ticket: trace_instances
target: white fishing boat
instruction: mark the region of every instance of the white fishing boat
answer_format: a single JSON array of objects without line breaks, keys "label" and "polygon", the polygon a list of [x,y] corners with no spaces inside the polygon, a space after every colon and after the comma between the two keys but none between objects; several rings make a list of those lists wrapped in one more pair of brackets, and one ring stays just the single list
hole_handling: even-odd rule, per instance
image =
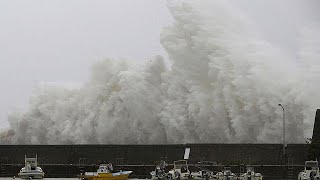
[{"label": "white fishing boat", "polygon": [[215,162],[207,161],[201,161],[195,166],[200,169],[200,170],[196,172],[192,172],[192,175],[193,179],[200,180],[200,179],[203,180],[208,180],[213,178],[214,176],[214,175],[213,171],[208,168],[211,168],[214,163]]},{"label": "white fishing boat", "polygon": [[215,177],[216,179],[221,180],[236,180],[237,178],[237,176],[233,173],[231,171],[231,167],[227,166],[225,166],[222,172],[218,172]]},{"label": "white fishing boat", "polygon": [[213,171],[201,170],[200,171],[194,172],[192,174],[193,179],[200,180],[208,180],[213,178],[214,176],[212,172]]},{"label": "white fishing boat", "polygon": [[241,180],[262,180],[263,176],[259,173],[257,173],[254,171],[254,167],[252,166],[247,166],[246,171],[246,173],[241,174],[240,177]]},{"label": "white fishing boat", "polygon": [[165,168],[167,165],[165,161],[161,160],[160,162],[156,164],[156,167],[154,171],[150,172],[151,176],[151,179],[155,180],[156,179],[165,179],[169,178],[166,176],[169,175],[165,172]]},{"label": "white fishing boat", "polygon": [[169,179],[178,179],[180,180],[191,179],[193,178],[191,173],[189,169],[188,168],[187,161],[185,160],[177,160],[179,161],[174,161],[174,165],[173,169],[168,172],[167,177]]},{"label": "white fishing boat", "polygon": [[305,163],[305,167],[303,171],[299,173],[298,178],[298,180],[313,180],[320,179],[319,169],[318,162],[319,161],[306,161]]},{"label": "white fishing boat", "polygon": [[37,154],[35,158],[27,158],[25,154],[25,167],[22,168],[18,174],[19,177],[23,179],[42,179],[44,177],[44,173],[42,169],[38,166],[37,161]]}]

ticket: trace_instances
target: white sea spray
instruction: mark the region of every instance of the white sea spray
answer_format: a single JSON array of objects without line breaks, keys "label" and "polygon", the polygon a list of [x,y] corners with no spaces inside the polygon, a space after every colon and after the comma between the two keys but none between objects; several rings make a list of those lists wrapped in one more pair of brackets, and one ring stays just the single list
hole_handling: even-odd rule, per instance
[{"label": "white sea spray", "polygon": [[73,89],[45,85],[39,88],[30,101],[29,109],[25,112],[16,112],[9,116],[10,129],[1,135],[1,143],[16,144],[118,144],[214,143],[230,142],[237,143],[281,143],[282,110],[277,103],[281,103],[285,108],[288,142],[304,142],[305,138],[310,137],[316,108],[319,108],[320,96],[318,92],[320,75],[320,39],[318,38],[319,26],[304,27],[300,36],[299,62],[292,61],[292,57],[265,40],[248,20],[236,9],[226,1],[212,0],[195,1],[167,1],[175,24],[164,29],[161,35],[161,42],[169,56],[171,67],[167,68],[162,57],[156,56],[142,66],[134,66],[125,61],[104,60],[93,65],[91,78],[81,88]]}]

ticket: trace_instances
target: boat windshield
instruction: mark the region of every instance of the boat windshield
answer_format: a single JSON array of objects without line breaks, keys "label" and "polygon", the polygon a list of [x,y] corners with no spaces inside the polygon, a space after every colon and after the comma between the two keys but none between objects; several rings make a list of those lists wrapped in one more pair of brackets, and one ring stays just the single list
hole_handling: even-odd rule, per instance
[{"label": "boat windshield", "polygon": [[307,170],[314,170],[318,169],[318,162],[316,161],[307,161],[305,164]]},{"label": "boat windshield", "polygon": [[174,169],[180,169],[186,167],[187,169],[187,161],[183,160],[179,160],[181,161],[175,161],[174,164]]},{"label": "boat windshield", "polygon": [[26,166],[28,166],[35,167],[36,165],[36,161],[34,160],[26,160]]},{"label": "boat windshield", "polygon": [[100,165],[98,171],[99,172],[107,172],[108,170],[106,165]]},{"label": "boat windshield", "polygon": [[111,163],[107,164],[102,164],[100,165],[98,170],[96,171],[99,173],[108,173],[113,171],[113,167]]},{"label": "boat windshield", "polygon": [[35,164],[35,161],[27,161],[27,164]]},{"label": "boat windshield", "polygon": [[247,172],[254,172],[254,167],[250,166],[247,166]]}]

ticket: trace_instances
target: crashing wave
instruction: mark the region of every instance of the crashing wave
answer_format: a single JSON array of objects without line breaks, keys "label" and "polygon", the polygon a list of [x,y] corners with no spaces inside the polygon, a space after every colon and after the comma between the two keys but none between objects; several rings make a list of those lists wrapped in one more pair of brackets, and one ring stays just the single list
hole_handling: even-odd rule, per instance
[{"label": "crashing wave", "polygon": [[226,1],[219,0],[207,1],[169,1],[168,6],[174,20],[174,24],[164,29],[161,35],[161,42],[169,56],[171,67],[167,69],[162,57],[157,56],[141,67],[133,66],[126,62],[116,62],[109,59],[94,64],[90,80],[77,90],[51,86],[42,86],[31,99],[29,109],[25,112],[17,112],[9,115],[10,129],[0,135],[1,143],[16,144],[145,144],[188,143],[220,143],[227,142],[238,143],[279,143],[281,138],[282,118],[282,110],[278,106],[279,102],[284,105],[286,114],[287,138],[288,142],[303,142],[311,133],[315,111],[320,101],[320,97],[316,91],[319,87],[317,82],[320,76],[319,55],[320,41],[317,34],[318,26],[307,28],[301,34],[300,64],[291,60],[289,56],[262,39],[251,23]]}]

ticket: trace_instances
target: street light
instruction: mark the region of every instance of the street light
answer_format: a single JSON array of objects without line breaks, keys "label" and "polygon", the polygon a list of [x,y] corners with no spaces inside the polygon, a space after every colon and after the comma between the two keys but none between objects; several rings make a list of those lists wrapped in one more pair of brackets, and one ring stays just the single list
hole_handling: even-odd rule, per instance
[{"label": "street light", "polygon": [[285,140],[285,115],[284,106],[283,108],[282,104],[277,104],[282,108],[283,112],[283,153],[285,156],[285,145],[286,147]]}]

